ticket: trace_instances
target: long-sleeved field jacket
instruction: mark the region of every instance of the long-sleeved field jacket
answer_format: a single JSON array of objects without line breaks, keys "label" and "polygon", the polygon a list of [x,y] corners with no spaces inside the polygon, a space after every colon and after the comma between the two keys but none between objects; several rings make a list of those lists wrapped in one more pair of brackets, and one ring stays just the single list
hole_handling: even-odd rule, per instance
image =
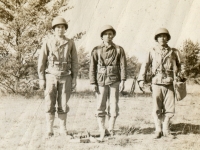
[{"label": "long-sleeved field jacket", "polygon": [[113,43],[108,47],[106,47],[102,42],[102,44],[94,48],[91,53],[90,68],[89,74],[90,78],[90,83],[92,84],[96,84],[102,86],[112,84],[116,82],[118,82],[122,80],[126,80],[127,76],[127,70],[126,72],[127,66],[126,57],[123,48]]},{"label": "long-sleeved field jacket", "polygon": [[73,41],[65,37],[61,40],[56,40],[55,36],[51,36],[49,39],[45,40],[40,51],[38,61],[38,71],[39,79],[45,79],[45,74],[47,73],[52,74],[56,76],[64,76],[71,75],[73,79],[77,77],[78,67],[78,60],[77,53],[75,45]]},{"label": "long-sleeved field jacket", "polygon": [[178,50],[171,48],[167,45],[166,47],[163,47],[159,45],[156,45],[153,49],[148,52],[147,56],[142,64],[138,78],[138,81],[146,81],[146,78],[147,72],[150,68],[148,67],[151,67],[152,73],[152,84],[158,84],[167,85],[172,84],[175,76],[180,72],[181,66],[181,56]]}]

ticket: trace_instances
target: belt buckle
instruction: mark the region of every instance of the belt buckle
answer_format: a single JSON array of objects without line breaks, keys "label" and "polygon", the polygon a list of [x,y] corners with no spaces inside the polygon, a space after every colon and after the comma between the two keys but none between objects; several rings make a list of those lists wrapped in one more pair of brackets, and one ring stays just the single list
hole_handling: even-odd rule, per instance
[{"label": "belt buckle", "polygon": [[59,65],[61,63],[58,61],[54,61],[55,66],[56,65]]},{"label": "belt buckle", "polygon": [[60,62],[56,61],[54,62],[54,66],[56,69],[60,69]]}]

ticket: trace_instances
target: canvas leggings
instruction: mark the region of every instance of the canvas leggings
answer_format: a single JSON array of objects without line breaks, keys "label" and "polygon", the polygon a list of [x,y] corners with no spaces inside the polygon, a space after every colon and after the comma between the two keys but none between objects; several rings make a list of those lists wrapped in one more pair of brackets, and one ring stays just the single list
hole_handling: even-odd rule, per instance
[{"label": "canvas leggings", "polygon": [[175,100],[174,89],[172,84],[170,85],[159,85],[153,84],[152,87],[153,106],[153,110],[152,114],[154,118],[162,119],[160,118],[165,117],[166,117],[170,118],[174,116],[175,110]]},{"label": "canvas leggings", "polygon": [[60,76],[62,77],[55,76],[51,74],[46,74],[46,82],[45,99],[45,112],[51,114],[51,115],[55,115],[56,109],[56,101],[57,103],[57,113],[60,114],[65,114],[69,112],[69,107],[67,104],[71,94],[72,78],[70,75],[66,76]]},{"label": "canvas leggings", "polygon": [[[110,85],[101,86],[97,87],[99,88],[99,93],[97,95],[97,110],[95,115],[98,117],[105,117],[108,113],[108,116],[113,117],[117,117],[119,112],[119,108],[118,104],[119,98],[119,86],[120,82],[117,82]],[[107,113],[106,111],[107,108]]]}]

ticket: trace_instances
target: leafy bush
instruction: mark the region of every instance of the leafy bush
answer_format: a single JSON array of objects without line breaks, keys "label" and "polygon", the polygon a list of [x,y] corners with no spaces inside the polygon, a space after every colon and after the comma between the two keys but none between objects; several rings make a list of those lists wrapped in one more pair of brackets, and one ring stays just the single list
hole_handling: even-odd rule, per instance
[{"label": "leafy bush", "polygon": [[[37,71],[37,53],[40,48],[42,43],[42,39],[48,38],[48,36],[52,34],[51,28],[51,24],[52,20],[55,16],[60,15],[67,10],[73,8],[68,6],[68,0],[60,0],[56,1],[52,0],[25,0],[27,1],[19,0],[18,1],[12,0],[7,1],[1,1],[0,6],[1,10],[0,25],[0,54],[4,53],[9,54],[9,58],[5,62],[6,56],[0,59],[1,66],[0,67],[0,87],[5,91],[9,93],[23,93],[31,91],[38,88],[38,85],[36,79],[38,78]],[[80,32],[72,38],[74,39],[80,39],[85,33]]]},{"label": "leafy bush", "polygon": [[179,50],[182,52],[183,58],[183,68],[185,71],[185,75],[190,78],[195,78],[199,76],[200,74],[200,47],[198,42],[195,43],[190,40],[186,40],[183,44],[183,48]]}]

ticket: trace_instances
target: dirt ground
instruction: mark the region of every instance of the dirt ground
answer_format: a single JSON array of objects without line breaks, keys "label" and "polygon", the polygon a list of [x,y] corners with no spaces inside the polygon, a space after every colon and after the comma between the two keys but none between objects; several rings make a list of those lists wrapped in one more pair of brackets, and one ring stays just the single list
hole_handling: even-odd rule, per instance
[{"label": "dirt ground", "polygon": [[[114,139],[105,138],[104,143],[71,143],[68,138],[59,135],[58,132],[59,128],[57,115],[54,124],[54,128],[55,136],[50,139],[45,139],[45,125],[44,104],[44,100],[38,97],[28,99],[18,96],[8,96],[0,98],[0,149],[9,150],[46,150],[68,149],[79,150],[86,149],[84,150],[93,149],[124,149],[147,150],[200,150],[200,107],[199,96],[200,94],[190,93],[184,100],[176,103],[176,113],[172,120],[171,130],[175,137],[174,139],[166,138],[162,138],[157,140],[151,139],[154,132],[154,126],[151,114],[151,105],[152,101],[150,95],[136,94],[130,97],[120,97],[120,114],[116,122],[116,129],[121,134],[117,134]],[[95,96],[79,96],[73,95],[69,102],[70,110],[68,114],[67,127],[69,131],[73,131],[73,130],[81,132],[87,131],[92,132],[98,129],[94,114],[95,110]]]}]

